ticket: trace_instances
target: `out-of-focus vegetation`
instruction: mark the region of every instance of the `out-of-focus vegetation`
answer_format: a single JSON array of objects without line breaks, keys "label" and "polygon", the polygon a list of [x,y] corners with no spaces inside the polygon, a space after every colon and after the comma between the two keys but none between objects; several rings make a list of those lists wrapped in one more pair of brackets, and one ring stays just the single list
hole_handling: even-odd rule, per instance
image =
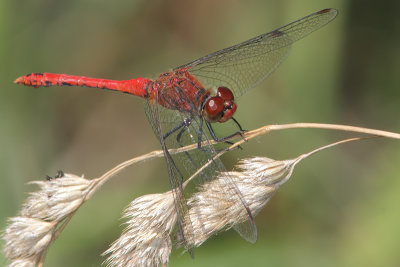
[{"label": "out-of-focus vegetation", "polygon": [[[349,124],[400,132],[399,112],[400,108],[400,4],[397,0],[377,1],[312,0],[228,1],[155,1],[55,0],[21,1],[3,0],[0,4],[0,50],[1,56],[0,87],[0,227],[5,228],[7,217],[16,216],[27,193],[37,188],[25,184],[60,170],[96,177],[123,160],[160,148],[142,109],[142,99],[93,89],[69,87],[36,89],[14,85],[12,81],[19,76],[32,72],[64,73],[118,79],[127,79],[140,76],[150,77],[214,51],[271,30],[323,8],[333,7],[339,9],[339,16],[330,24],[294,45],[290,56],[270,78],[238,100],[237,118],[247,130],[271,123],[314,122]],[[400,143],[394,140],[376,139],[341,146],[313,156],[300,164],[289,182],[283,186],[262,213],[256,217],[260,240],[254,245],[246,243],[233,231],[220,234],[197,249],[195,260],[176,251],[171,258],[171,266],[400,266],[400,212]],[[107,185],[79,210],[64,232],[50,249],[47,258],[46,266],[98,266],[104,259],[99,256],[121,232],[120,213],[129,202],[140,195],[169,190],[164,160],[155,160],[131,168]],[[253,155],[282,159],[289,158],[345,136],[339,133],[319,130],[291,130],[269,135],[250,142],[224,159],[228,168],[238,158]],[[5,259],[0,255],[0,265],[5,265]]]}]

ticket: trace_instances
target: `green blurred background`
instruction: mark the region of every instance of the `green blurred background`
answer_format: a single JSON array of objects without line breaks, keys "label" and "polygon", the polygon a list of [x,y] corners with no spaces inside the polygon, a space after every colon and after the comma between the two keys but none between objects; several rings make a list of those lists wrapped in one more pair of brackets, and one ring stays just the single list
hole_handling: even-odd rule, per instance
[{"label": "green blurred background", "polygon": [[[1,56],[0,87],[0,229],[6,226],[6,218],[17,214],[28,192],[37,189],[25,183],[55,174],[58,169],[92,178],[98,176],[122,161],[160,148],[144,115],[142,99],[93,89],[69,87],[36,89],[14,85],[12,81],[19,76],[32,72],[52,72],[118,79],[150,77],[209,53],[279,27],[323,8],[333,7],[339,9],[339,16],[330,24],[294,45],[290,56],[269,79],[239,99],[236,117],[246,129],[253,129],[267,124],[301,122],[318,122],[348,124],[399,132],[400,82],[400,2],[395,0],[378,1],[346,0],[193,1],[183,0],[165,1],[47,0],[29,1],[1,0],[0,49]],[[195,261],[177,251],[172,254],[171,266],[400,266],[400,142],[395,140],[378,139],[343,145],[315,155],[298,165],[290,181],[282,187],[256,219],[259,231],[259,241],[254,245],[246,243],[233,231],[220,234],[197,249]],[[99,266],[104,259],[99,256],[122,231],[120,213],[132,199],[144,194],[167,191],[169,187],[164,161],[159,159],[131,167],[107,184],[79,210],[61,236],[50,248],[45,266]],[[349,135],[341,133],[319,130],[292,130],[270,134],[252,141],[223,159],[228,168],[239,158],[247,156],[265,156],[277,159],[286,159]],[[0,266],[6,265],[6,260],[0,255]]]}]

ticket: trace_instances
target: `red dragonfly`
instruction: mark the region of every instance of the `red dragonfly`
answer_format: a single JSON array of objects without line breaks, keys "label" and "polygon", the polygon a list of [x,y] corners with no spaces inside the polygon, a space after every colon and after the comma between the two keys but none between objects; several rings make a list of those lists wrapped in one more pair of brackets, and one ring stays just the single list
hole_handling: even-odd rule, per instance
[{"label": "red dragonfly", "polygon": [[[164,152],[167,164],[168,174],[174,197],[178,220],[180,238],[187,249],[191,251],[191,222],[184,219],[187,209],[186,200],[182,185],[183,181],[211,159],[216,153],[215,148],[209,142],[210,138],[219,141],[224,141],[243,132],[242,126],[232,117],[237,108],[234,97],[238,97],[261,82],[275,70],[288,54],[291,44],[323,26],[335,18],[338,12],[334,9],[324,9],[270,32],[256,37],[244,42],[207,55],[194,61],[164,73],[154,80],[143,78],[137,78],[129,80],[114,80],[90,78],[82,76],[73,76],[64,74],[32,73],[16,79],[15,83],[36,87],[45,86],[82,86],[113,90],[145,98],[145,111]],[[231,180],[231,185],[223,190],[232,190],[232,195],[236,196],[238,203],[242,203],[249,216],[248,220],[233,227],[237,232],[248,241],[255,242],[257,238],[257,231],[254,219],[247,203],[235,183]],[[197,180],[200,184],[215,178],[218,173],[226,170],[220,159],[214,159],[210,165],[202,171]],[[235,133],[224,137],[217,137],[211,124],[218,122],[222,123],[231,119],[237,125],[238,129]],[[181,147],[195,142],[199,148],[179,155],[171,155],[167,149]],[[206,126],[209,132],[203,131]]]}]

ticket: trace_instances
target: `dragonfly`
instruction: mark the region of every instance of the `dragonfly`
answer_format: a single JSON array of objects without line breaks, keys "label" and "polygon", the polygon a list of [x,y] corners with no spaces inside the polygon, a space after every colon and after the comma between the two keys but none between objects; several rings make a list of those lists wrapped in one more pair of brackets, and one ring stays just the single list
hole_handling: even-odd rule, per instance
[{"label": "dragonfly", "polygon": [[[63,74],[39,73],[31,73],[16,79],[15,83],[33,87],[64,86],[82,86],[112,90],[140,97],[145,100],[145,112],[163,150],[167,165],[168,175],[174,198],[174,203],[178,219],[179,237],[186,249],[191,252],[193,248],[191,222],[184,218],[188,211],[187,196],[182,185],[184,180],[188,178],[202,166],[211,162],[196,178],[196,184],[200,185],[208,181],[215,179],[218,173],[226,171],[222,161],[215,157],[216,151],[210,140],[214,140],[221,143],[228,142],[229,138],[240,135],[244,132],[238,121],[233,117],[238,107],[235,100],[267,78],[287,56],[293,43],[299,40],[333,20],[338,14],[337,9],[323,9],[270,32],[258,36],[246,41],[215,52],[159,75],[157,79],[137,78],[126,80],[114,80],[93,78]],[[235,196],[237,201],[248,214],[248,219],[242,223],[236,224],[233,228],[246,240],[253,243],[257,240],[257,230],[254,218],[248,204],[232,178],[228,176],[227,180],[230,185],[222,190],[231,190],[230,195]],[[233,133],[224,137],[218,137],[212,125],[216,123],[224,123],[231,120],[238,129]],[[169,149],[184,147],[190,144],[197,144],[197,149],[174,155],[170,154]],[[220,203],[215,203],[217,209]]]}]

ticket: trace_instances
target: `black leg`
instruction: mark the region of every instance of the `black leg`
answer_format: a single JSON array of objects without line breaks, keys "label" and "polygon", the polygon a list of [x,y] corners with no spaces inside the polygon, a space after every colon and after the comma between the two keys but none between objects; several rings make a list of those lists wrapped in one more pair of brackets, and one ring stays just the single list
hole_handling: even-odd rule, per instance
[{"label": "black leg", "polygon": [[243,139],[242,133],[239,131],[235,133],[228,136],[222,138],[218,138],[215,134],[215,133],[212,127],[210,122],[206,121],[205,122],[210,133],[213,139],[218,142],[221,142],[231,138],[237,135],[240,135]]},{"label": "black leg", "polygon": [[203,130],[203,126],[204,118],[201,116],[199,116],[200,124],[199,122],[198,137],[198,149],[202,151],[207,151],[207,149],[203,148],[201,144],[202,142]]},{"label": "black leg", "polygon": [[184,120],[182,123],[172,129],[163,136],[163,141],[169,136],[178,130],[186,125],[186,123]]},{"label": "black leg", "polygon": [[[234,144],[226,139],[228,139],[237,135],[238,135],[242,136],[241,132],[237,132],[233,134],[223,138],[217,138],[213,129],[211,125],[208,121],[205,121],[205,122],[210,133],[213,139],[214,140],[218,142],[223,142],[229,144],[227,145],[231,145]],[[243,149],[239,146],[232,149],[227,148],[225,149],[218,149],[215,151],[228,151],[238,149]],[[201,148],[201,141],[199,137],[199,141],[198,146],[200,150]],[[200,128],[201,130],[201,127]]]},{"label": "black leg", "polygon": [[[177,142],[180,147],[183,147],[183,144],[181,142],[181,138],[183,133],[188,130],[188,128],[192,120],[193,119],[189,119],[185,121],[185,125],[184,126],[181,130],[177,135],[177,139],[176,137]],[[187,151],[184,152],[194,166],[197,168],[197,166],[195,162]]]},{"label": "black leg", "polygon": [[198,136],[198,149],[201,149],[201,145],[203,132],[203,122],[204,120],[202,116],[199,116],[200,124],[199,123]]},{"label": "black leg", "polygon": [[[234,143],[230,141],[225,141],[223,142],[229,145],[233,145]],[[230,150],[242,149],[242,148],[240,145],[232,149],[227,149]]]},{"label": "black leg", "polygon": [[244,132],[248,130],[243,130],[239,122],[233,117],[230,118],[236,123],[236,125],[240,128],[238,129],[242,132]]},{"label": "black leg", "polygon": [[[183,174],[180,171],[176,165],[175,162],[170,154],[168,150],[165,146],[165,142],[164,145],[165,149],[163,149],[165,152],[166,153],[167,161],[170,161],[173,166],[179,175],[181,179],[180,184],[179,186],[183,186],[182,185],[184,178]],[[172,184],[172,182],[171,181],[171,185],[174,189],[175,188],[179,185]],[[170,176],[174,176],[173,172],[172,174],[171,172]]]},{"label": "black leg", "polygon": [[181,178],[181,183],[183,183],[184,178],[182,174],[176,165],[165,144],[165,140],[172,134],[179,130],[181,128],[186,126],[185,121],[182,122],[182,123],[172,129],[163,136],[161,142],[162,146],[165,148],[164,150],[166,154],[166,157],[168,157],[168,159],[172,164]]},{"label": "black leg", "polygon": [[[248,130],[243,130],[241,126],[237,120],[233,117],[231,119],[234,121],[239,128],[239,129],[241,132],[245,132]],[[247,142],[247,141],[243,136],[241,133],[240,136],[241,136],[243,140]],[[238,148],[242,149],[240,146]]]}]

